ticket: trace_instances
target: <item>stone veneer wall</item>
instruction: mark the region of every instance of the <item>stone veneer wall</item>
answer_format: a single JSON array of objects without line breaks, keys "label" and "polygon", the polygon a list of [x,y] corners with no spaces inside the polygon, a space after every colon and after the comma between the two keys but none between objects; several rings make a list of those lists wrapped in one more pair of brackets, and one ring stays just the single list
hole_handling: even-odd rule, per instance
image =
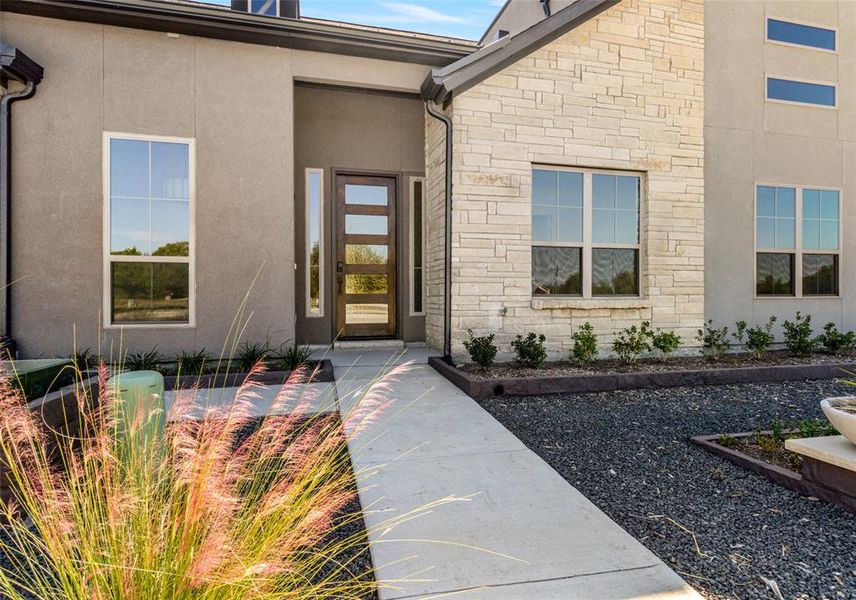
[{"label": "stone veneer wall", "polygon": [[[648,318],[655,327],[674,329],[691,345],[704,317],[703,247],[704,224],[703,137],[703,6],[701,0],[625,0],[455,98],[449,111],[454,123],[452,330],[454,354],[460,356],[468,327],[480,332],[495,332],[502,351],[516,334],[534,331],[546,334],[551,352],[567,351],[573,329],[589,320],[605,342],[619,329]],[[643,197],[641,228],[641,299],[577,299],[531,296],[531,173],[533,163],[642,171]],[[432,119],[425,119],[429,208],[428,340],[440,348],[442,320],[442,127]]]}]

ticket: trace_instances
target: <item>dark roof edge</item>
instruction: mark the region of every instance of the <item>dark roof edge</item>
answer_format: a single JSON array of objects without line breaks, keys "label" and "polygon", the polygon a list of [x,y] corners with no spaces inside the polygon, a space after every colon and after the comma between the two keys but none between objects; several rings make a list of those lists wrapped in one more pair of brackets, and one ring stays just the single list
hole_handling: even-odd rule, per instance
[{"label": "dark roof edge", "polygon": [[36,84],[40,83],[44,75],[44,71],[43,67],[28,57],[19,49],[0,42],[0,70],[4,74],[16,80],[24,82],[32,82]]},{"label": "dark roof edge", "polygon": [[511,0],[506,0],[505,2],[494,17],[490,23],[486,28],[484,32],[478,41],[478,45],[482,46],[488,33],[498,21],[510,5]]},{"label": "dark roof edge", "polygon": [[578,0],[576,2],[518,34],[503,38],[445,67],[432,69],[421,86],[423,98],[432,100],[437,103],[449,102],[453,95],[460,93],[498,72],[583,23],[612,6],[618,4],[621,0]]},{"label": "dark roof edge", "polygon": [[390,60],[435,66],[442,66],[473,53],[473,45],[334,25],[314,22],[268,17],[200,5],[140,0],[2,0],[0,10],[38,16],[174,33],[256,44]]}]

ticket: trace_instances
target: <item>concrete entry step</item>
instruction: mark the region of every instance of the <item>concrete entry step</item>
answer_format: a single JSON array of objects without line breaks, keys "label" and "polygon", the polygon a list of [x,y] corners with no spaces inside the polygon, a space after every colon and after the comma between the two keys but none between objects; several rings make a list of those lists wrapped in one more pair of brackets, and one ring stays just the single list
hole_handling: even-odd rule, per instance
[{"label": "concrete entry step", "polygon": [[397,350],[395,349],[403,350],[405,345],[403,340],[346,340],[333,342],[333,349],[376,349]]}]

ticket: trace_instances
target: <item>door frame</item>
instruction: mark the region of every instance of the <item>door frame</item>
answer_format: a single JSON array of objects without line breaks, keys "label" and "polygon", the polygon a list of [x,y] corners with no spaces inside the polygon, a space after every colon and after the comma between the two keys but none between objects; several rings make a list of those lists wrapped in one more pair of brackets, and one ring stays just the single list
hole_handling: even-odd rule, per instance
[{"label": "door frame", "polygon": [[[333,340],[366,340],[403,339],[401,302],[402,302],[401,272],[402,254],[400,226],[403,178],[401,173],[381,170],[332,167],[330,187],[331,193],[331,250],[328,262],[329,272],[333,275],[330,279],[332,306],[331,323]],[[388,178],[394,180],[395,190],[393,197],[393,223],[395,230],[394,251],[396,259],[394,285],[395,302],[390,308],[394,310],[395,334],[359,337],[349,337],[339,334],[343,331],[344,323],[339,323],[339,297],[337,277],[337,262],[339,247],[344,243],[339,237],[340,217],[338,207],[338,180],[340,176]]]}]

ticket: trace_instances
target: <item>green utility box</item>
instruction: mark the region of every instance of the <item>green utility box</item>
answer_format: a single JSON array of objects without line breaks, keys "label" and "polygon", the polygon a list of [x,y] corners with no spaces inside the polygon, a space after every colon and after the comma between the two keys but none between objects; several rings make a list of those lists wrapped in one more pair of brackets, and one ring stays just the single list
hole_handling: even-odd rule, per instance
[{"label": "green utility box", "polygon": [[[107,381],[107,388],[116,393],[117,421],[116,432],[117,438],[126,440],[129,447],[141,444],[144,448],[154,447],[153,441],[162,439],[166,419],[164,401],[164,380],[162,375],[155,371],[132,371],[118,374]],[[134,431],[133,440],[129,436],[130,431]]]}]

